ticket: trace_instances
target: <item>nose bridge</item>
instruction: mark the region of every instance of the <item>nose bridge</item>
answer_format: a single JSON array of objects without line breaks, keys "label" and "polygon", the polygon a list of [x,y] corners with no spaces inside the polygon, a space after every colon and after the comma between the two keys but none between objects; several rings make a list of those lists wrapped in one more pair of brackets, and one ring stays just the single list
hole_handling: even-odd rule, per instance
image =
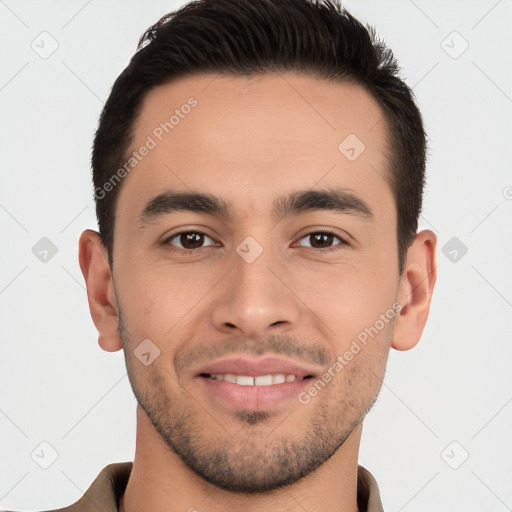
[{"label": "nose bridge", "polygon": [[241,247],[238,253],[234,260],[235,267],[233,272],[234,284],[234,292],[243,302],[256,304],[263,300],[267,303],[274,300],[279,292],[276,285],[276,275],[270,270],[273,266],[278,268],[280,265],[276,258],[271,256],[271,251],[267,249],[263,252],[253,261],[246,260],[239,252],[243,252]]},{"label": "nose bridge", "polygon": [[271,326],[277,326],[281,329],[285,329],[296,323],[298,316],[298,305],[289,289],[280,279],[286,280],[285,263],[279,259],[279,255],[270,247],[264,247],[249,237],[237,247],[232,259],[233,269],[226,277],[227,281],[222,288],[221,295],[214,306],[213,321],[218,329],[231,332],[237,330],[239,334],[256,337],[264,335]]}]

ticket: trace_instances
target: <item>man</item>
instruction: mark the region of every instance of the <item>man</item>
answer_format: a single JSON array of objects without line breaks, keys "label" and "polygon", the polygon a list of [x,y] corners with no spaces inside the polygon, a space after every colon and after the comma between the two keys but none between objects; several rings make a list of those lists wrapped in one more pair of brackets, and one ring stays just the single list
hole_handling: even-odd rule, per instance
[{"label": "man", "polygon": [[80,265],[86,282],[91,313],[104,351],[124,350],[129,378],[138,402],[136,460],[107,466],[70,511],[202,511],[239,510],[382,511],[377,483],[357,462],[363,420],[379,393],[390,348],[404,351],[417,345],[425,325],[436,278],[436,236],[429,230],[417,232],[424,182],[426,145],[421,116],[388,48],[336,3],[301,0],[206,0],[193,2],[161,19],[142,36],[138,51],[116,81],[102,113],[94,144],[92,162],[99,231],[86,230],[80,237]]}]

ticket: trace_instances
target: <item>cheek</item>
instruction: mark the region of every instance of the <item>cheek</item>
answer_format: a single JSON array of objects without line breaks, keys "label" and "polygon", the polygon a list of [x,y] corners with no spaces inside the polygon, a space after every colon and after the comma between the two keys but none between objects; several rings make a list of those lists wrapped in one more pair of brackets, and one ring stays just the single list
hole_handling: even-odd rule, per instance
[{"label": "cheek", "polygon": [[398,287],[398,272],[390,272],[388,262],[371,264],[362,261],[354,262],[334,266],[322,265],[313,271],[309,269],[309,279],[304,280],[305,270],[293,276],[293,288],[297,295],[329,328],[327,334],[333,341],[333,348],[337,354],[343,353],[354,339],[359,339],[364,342],[366,338],[390,338],[390,328],[394,313],[393,305],[396,298]]},{"label": "cheek", "polygon": [[368,408],[379,391],[384,376],[389,350],[392,328],[392,320],[382,326],[378,325],[381,329],[370,329],[362,330],[358,336],[351,337],[350,342],[338,347],[338,352],[336,369],[341,377],[338,381],[338,392],[344,395],[353,402],[353,406]]},{"label": "cheek", "polygon": [[349,406],[353,407],[356,411],[362,413],[368,410],[374,401],[380,390],[383,381],[388,351],[379,351],[366,347],[344,366],[342,378],[340,381],[338,389],[338,396],[344,393]]},{"label": "cheek", "polygon": [[160,351],[160,358],[169,362],[173,357],[187,342],[197,326],[197,317],[203,318],[207,316],[204,310],[208,303],[204,298],[218,280],[218,273],[196,272],[193,276],[179,268],[161,265],[138,267],[132,264],[131,272],[127,272],[123,277],[121,285],[117,287],[124,323],[133,350],[142,340],[149,339],[156,344]]},{"label": "cheek", "polygon": [[164,317],[169,325],[174,318],[183,315],[183,311],[201,295],[201,284],[205,280],[194,278],[192,283],[189,275],[178,268],[170,269],[168,265],[143,265],[127,261],[120,273],[120,284],[115,286],[122,301],[122,309],[130,313],[130,319],[135,319],[139,322],[151,320],[155,328]]},{"label": "cheek", "polygon": [[314,414],[321,415],[321,410],[328,410],[337,425],[346,429],[360,422],[375,400],[381,387],[387,359],[387,351],[380,351],[370,347],[351,351],[338,356],[335,362],[316,380],[298,397],[300,403],[314,408]]}]

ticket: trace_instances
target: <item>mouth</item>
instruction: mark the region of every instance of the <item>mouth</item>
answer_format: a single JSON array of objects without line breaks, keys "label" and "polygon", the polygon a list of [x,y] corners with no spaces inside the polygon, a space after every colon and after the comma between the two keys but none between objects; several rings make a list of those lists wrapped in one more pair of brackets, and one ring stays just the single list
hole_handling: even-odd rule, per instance
[{"label": "mouth", "polygon": [[320,371],[315,368],[309,368],[290,361],[274,357],[261,357],[251,358],[245,357],[234,357],[214,362],[202,368],[196,373],[196,377],[206,395],[207,401],[212,401],[225,408],[231,409],[260,410],[269,410],[274,409],[279,405],[283,406],[300,393]]},{"label": "mouth", "polygon": [[240,375],[228,373],[224,374],[217,373],[213,374],[203,373],[199,377],[209,378],[215,380],[222,380],[242,386],[269,386],[279,384],[301,381],[302,380],[313,378],[313,375],[306,375],[303,377],[292,374],[286,374],[282,373],[252,376],[250,375]]}]

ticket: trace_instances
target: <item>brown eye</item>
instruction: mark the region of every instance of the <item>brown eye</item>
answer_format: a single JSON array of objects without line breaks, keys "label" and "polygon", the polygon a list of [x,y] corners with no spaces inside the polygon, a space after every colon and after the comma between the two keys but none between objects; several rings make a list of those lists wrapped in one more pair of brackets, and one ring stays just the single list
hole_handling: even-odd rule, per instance
[{"label": "brown eye", "polygon": [[[321,231],[322,232],[313,232],[308,234],[300,239],[299,243],[304,240],[307,242],[301,245],[304,247],[308,247],[316,249],[334,249],[340,245],[347,245],[347,243],[341,238],[333,233]],[[338,239],[338,243],[332,244]]]},{"label": "brown eye", "polygon": [[199,232],[191,231],[186,232],[178,233],[170,237],[166,241],[166,243],[177,247],[184,250],[191,250],[198,249],[204,246],[205,242],[208,241],[212,243],[207,243],[207,245],[215,245],[212,239],[203,233]]}]

